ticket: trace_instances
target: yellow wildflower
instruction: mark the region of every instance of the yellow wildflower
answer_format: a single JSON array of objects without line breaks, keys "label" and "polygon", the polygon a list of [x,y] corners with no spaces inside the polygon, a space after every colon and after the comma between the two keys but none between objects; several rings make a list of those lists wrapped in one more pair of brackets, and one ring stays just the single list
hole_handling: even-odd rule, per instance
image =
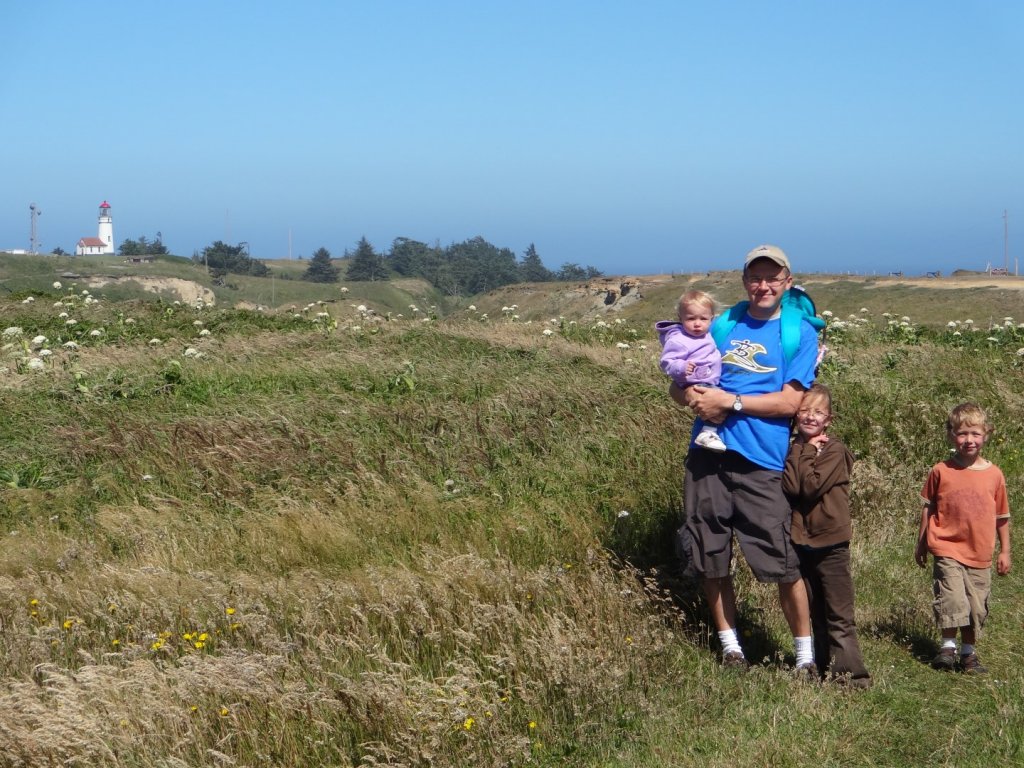
[{"label": "yellow wildflower", "polygon": [[225,609],[225,613],[229,616],[230,616],[234,615],[236,611],[234,607],[228,607]]},{"label": "yellow wildflower", "polygon": [[229,710],[226,706],[222,706],[219,711],[219,713],[221,717],[225,717],[229,714]]},{"label": "yellow wildflower", "polygon": [[196,641],[193,646],[197,649],[202,649],[205,645],[206,644],[202,641]]},{"label": "yellow wildflower", "polygon": [[30,600],[29,605],[34,607],[39,605],[39,600],[34,598]]},{"label": "yellow wildflower", "polygon": [[118,647],[120,644],[120,640],[115,638],[111,641],[111,645],[114,647]]},{"label": "yellow wildflower", "polygon": [[471,729],[475,721],[473,717],[467,717],[463,724],[463,728],[467,731]]},{"label": "yellow wildflower", "polygon": [[74,625],[74,620],[68,619],[63,622],[63,628],[66,630],[71,630]]},{"label": "yellow wildflower", "polygon": [[528,727],[531,731],[532,730],[536,729],[537,725],[535,721],[531,721],[528,723]]},{"label": "yellow wildflower", "polygon": [[198,637],[199,641],[200,641],[204,642],[209,639],[209,634],[205,632],[201,632]]}]

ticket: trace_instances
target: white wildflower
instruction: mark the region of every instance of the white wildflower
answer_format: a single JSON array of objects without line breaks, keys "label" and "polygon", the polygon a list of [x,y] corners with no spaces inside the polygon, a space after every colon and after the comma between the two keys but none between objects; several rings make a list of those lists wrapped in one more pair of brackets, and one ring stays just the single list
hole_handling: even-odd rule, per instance
[{"label": "white wildflower", "polygon": [[49,349],[44,348],[39,350],[38,353],[39,356],[44,358],[47,357],[52,356],[53,352]]},{"label": "white wildflower", "polygon": [[204,323],[202,320],[193,320],[193,326],[199,328],[203,327]]},{"label": "white wildflower", "polygon": [[151,338],[148,343],[149,345],[153,345],[153,346],[162,344],[162,340],[158,338]]},{"label": "white wildflower", "polygon": [[475,305],[471,304],[468,308],[469,311],[475,312],[477,311],[477,307]]},{"label": "white wildflower", "polygon": [[61,282],[59,281],[55,281],[52,285],[53,288],[59,290],[63,287]]},{"label": "white wildflower", "polygon": [[80,347],[76,342],[72,341],[67,341],[61,346],[64,348],[72,351],[76,350]]},{"label": "white wildflower", "polygon": [[544,336],[552,336],[554,332],[553,331],[552,329],[544,329],[542,333],[543,333]]},{"label": "white wildflower", "polygon": [[126,325],[131,325],[136,324],[136,320],[130,317],[125,319],[125,321],[124,321]]},{"label": "white wildflower", "polygon": [[39,347],[45,344],[48,340],[46,336],[42,335],[38,335],[33,338],[31,343],[33,347]]},{"label": "white wildflower", "polygon": [[950,321],[946,324],[948,328],[956,328],[957,326],[957,322],[955,321]]},{"label": "white wildflower", "polygon": [[35,357],[29,360],[27,364],[28,370],[40,370],[44,368],[45,364],[43,360],[39,358]]},{"label": "white wildflower", "polygon": [[863,314],[867,314],[871,311],[869,309],[865,307],[861,307],[859,311],[859,312]]},{"label": "white wildflower", "polygon": [[626,510],[621,510],[617,515],[618,519],[626,518],[630,516],[630,512]]},{"label": "white wildflower", "polygon": [[621,350],[625,350],[630,349],[630,345],[628,343],[622,342],[618,342],[616,346],[617,346],[617,348]]},{"label": "white wildflower", "polygon": [[91,331],[90,331],[89,335],[94,338],[97,338],[103,335],[103,329],[95,329]]},{"label": "white wildflower", "polygon": [[199,350],[193,347],[189,347],[184,350],[184,356],[191,358],[195,357],[199,355]]},{"label": "white wildflower", "polygon": [[59,313],[58,318],[63,319],[69,318],[69,314],[65,311],[61,311],[63,312]]},{"label": "white wildflower", "polygon": [[22,302],[24,304],[29,304],[34,302],[35,301],[34,297],[30,296],[25,298]]},{"label": "white wildflower", "polygon": [[[210,330],[204,328],[200,331],[199,336],[204,337],[209,336],[211,334]],[[297,315],[296,315],[295,317],[301,317]]]},{"label": "white wildflower", "polygon": [[13,327],[13,326],[5,329],[2,334],[3,338],[18,338],[22,336],[24,332],[21,327]]},{"label": "white wildflower", "polygon": [[69,327],[73,326],[77,324],[77,320],[73,319],[74,318],[70,318],[65,321],[65,325]]}]

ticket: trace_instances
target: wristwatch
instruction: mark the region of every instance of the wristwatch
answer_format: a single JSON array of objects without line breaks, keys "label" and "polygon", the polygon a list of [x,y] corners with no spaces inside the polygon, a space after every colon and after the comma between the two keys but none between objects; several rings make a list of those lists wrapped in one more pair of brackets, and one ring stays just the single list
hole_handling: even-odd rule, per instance
[{"label": "wristwatch", "polygon": [[734,401],[732,405],[732,409],[736,412],[742,412],[743,406],[740,395],[736,395]]}]

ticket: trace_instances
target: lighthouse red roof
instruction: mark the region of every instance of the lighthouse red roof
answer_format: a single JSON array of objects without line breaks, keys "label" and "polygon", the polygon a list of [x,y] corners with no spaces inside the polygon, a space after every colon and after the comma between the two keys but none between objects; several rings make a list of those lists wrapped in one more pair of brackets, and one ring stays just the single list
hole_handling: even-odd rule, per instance
[{"label": "lighthouse red roof", "polygon": [[106,201],[102,201],[104,202],[100,205],[100,208],[109,208],[111,207]]}]

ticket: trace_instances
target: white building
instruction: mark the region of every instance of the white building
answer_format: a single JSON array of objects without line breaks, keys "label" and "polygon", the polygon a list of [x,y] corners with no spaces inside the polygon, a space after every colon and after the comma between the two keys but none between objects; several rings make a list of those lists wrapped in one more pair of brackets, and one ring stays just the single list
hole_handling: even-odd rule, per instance
[{"label": "white building", "polygon": [[75,252],[76,255],[114,254],[112,219],[110,213],[111,206],[105,201],[99,206],[98,229],[98,237],[83,237],[78,241]]}]

